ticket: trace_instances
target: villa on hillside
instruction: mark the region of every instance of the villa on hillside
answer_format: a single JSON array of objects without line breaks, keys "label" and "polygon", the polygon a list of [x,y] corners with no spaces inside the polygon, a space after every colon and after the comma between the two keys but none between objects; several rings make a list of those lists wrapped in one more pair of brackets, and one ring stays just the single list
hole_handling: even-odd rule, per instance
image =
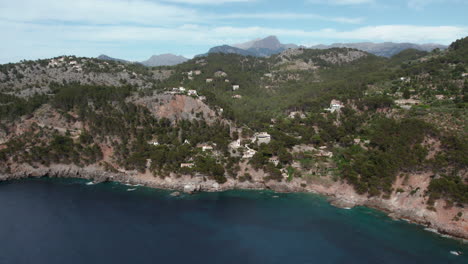
[{"label": "villa on hillside", "polygon": [[296,116],[302,119],[306,118],[306,116],[303,112],[299,111],[294,111],[290,112],[290,113],[288,117],[292,119],[296,118]]},{"label": "villa on hillside", "polygon": [[269,144],[271,140],[271,135],[266,132],[259,132],[261,133],[256,133],[254,136],[254,141],[256,141],[258,145],[263,144]]},{"label": "villa on hillside", "polygon": [[196,165],[193,163],[181,163],[180,166],[182,168],[192,168]]},{"label": "villa on hillside", "polygon": [[412,108],[412,106],[417,105],[418,105],[422,102],[420,100],[412,99],[401,99],[399,100],[395,100],[395,104],[396,104],[402,108],[408,110]]},{"label": "villa on hillside", "polygon": [[280,162],[278,158],[279,157],[271,157],[269,160],[269,162],[274,164],[275,166],[279,166],[278,165]]},{"label": "villa on hillside", "polygon": [[186,93],[190,96],[198,96],[197,91],[195,90],[188,90],[188,93]]},{"label": "villa on hillside", "polygon": [[239,90],[240,86],[238,85],[233,85],[232,88],[233,91]]},{"label": "villa on hillside", "polygon": [[344,106],[344,105],[341,101],[333,99],[330,104],[330,107],[325,109],[325,111],[330,111],[328,112],[334,113],[336,111],[340,111]]},{"label": "villa on hillside", "polygon": [[153,141],[149,141],[148,144],[155,146],[156,146],[160,145],[158,141],[156,140],[151,140]]},{"label": "villa on hillside", "polygon": [[247,147],[247,149],[244,153],[242,158],[245,159],[251,159],[256,153],[256,151]]}]

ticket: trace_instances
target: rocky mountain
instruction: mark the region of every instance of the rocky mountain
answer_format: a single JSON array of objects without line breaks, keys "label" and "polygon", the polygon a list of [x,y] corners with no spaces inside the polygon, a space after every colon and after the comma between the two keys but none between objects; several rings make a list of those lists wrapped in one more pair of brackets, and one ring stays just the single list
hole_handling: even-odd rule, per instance
[{"label": "rocky mountain", "polygon": [[[260,57],[267,57],[276,54],[278,54],[290,48],[297,48],[298,46],[294,44],[282,44],[276,36],[269,36],[262,39],[257,39],[243,43],[231,45],[224,45],[215,47],[210,49],[207,54],[213,53],[238,54],[238,55]],[[202,56],[207,55],[203,54]]]},{"label": "rocky mountain", "polygon": [[114,58],[103,54],[97,57],[97,59],[101,60],[114,61],[124,63],[130,63],[132,62],[128,61],[122,59]]},{"label": "rocky mountain", "polygon": [[329,45],[317,45],[309,47],[315,49],[343,48],[353,48],[368,52],[378,56],[387,57],[391,57],[396,54],[404,50],[408,49],[412,49],[429,52],[437,48],[443,50],[447,48],[447,46],[438,44],[425,44],[403,43],[392,43],[394,42],[376,43],[365,42],[361,43],[336,43]]},{"label": "rocky mountain", "polygon": [[173,66],[187,61],[188,59],[182,56],[178,56],[173,54],[162,54],[160,55],[154,55],[147,60],[140,62],[132,62],[121,59],[114,58],[106,55],[101,55],[97,57],[97,59],[110,61],[114,61],[124,63],[133,63],[142,64],[145,66],[151,67],[162,66]]},{"label": "rocky mountain", "polygon": [[173,66],[187,61],[188,59],[182,56],[178,56],[173,54],[163,54],[159,55],[154,55],[147,60],[146,61],[142,61],[141,64],[151,67],[160,66]]}]

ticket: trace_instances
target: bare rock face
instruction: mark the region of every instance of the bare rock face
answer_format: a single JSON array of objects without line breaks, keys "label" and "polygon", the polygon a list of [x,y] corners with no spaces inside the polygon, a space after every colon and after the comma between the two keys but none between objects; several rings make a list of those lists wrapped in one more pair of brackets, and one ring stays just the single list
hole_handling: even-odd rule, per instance
[{"label": "bare rock face", "polygon": [[192,184],[188,184],[184,186],[183,191],[188,194],[192,194],[198,192],[202,191],[201,190],[201,186],[199,185]]},{"label": "bare rock face", "polygon": [[349,50],[345,53],[341,52],[331,52],[327,54],[319,56],[319,58],[323,59],[323,60],[333,64],[337,64],[339,65],[352,62],[368,55],[364,52],[356,50]]},{"label": "bare rock face", "polygon": [[214,111],[207,105],[200,100],[189,96],[182,95],[160,94],[139,98],[135,98],[132,102],[146,107],[158,118],[166,118],[172,121],[181,120],[199,120],[204,119],[209,123],[214,122],[217,118],[216,112]]}]

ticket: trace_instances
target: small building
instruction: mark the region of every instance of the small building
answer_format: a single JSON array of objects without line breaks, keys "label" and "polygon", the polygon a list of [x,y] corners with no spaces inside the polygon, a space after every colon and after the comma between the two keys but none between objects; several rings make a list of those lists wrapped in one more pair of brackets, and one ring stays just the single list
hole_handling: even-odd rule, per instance
[{"label": "small building", "polygon": [[198,76],[199,75],[201,75],[201,70],[195,70],[193,73]]},{"label": "small building", "polygon": [[192,75],[193,77],[193,71],[190,71],[186,74],[191,77]]},{"label": "small building", "polygon": [[288,117],[292,119],[293,119],[297,117],[302,118],[300,119],[305,119],[306,117],[306,116],[303,112],[299,111],[293,111],[291,112],[290,112]]},{"label": "small building", "polygon": [[228,75],[228,74],[222,71],[218,71],[214,73],[214,76],[218,78],[223,77],[227,77]]},{"label": "small building", "polygon": [[330,112],[333,113],[336,111],[340,111],[344,106],[344,105],[341,101],[333,99],[330,104],[330,107],[325,109],[325,110]]},{"label": "small building", "polygon": [[354,144],[360,144],[361,140],[360,138],[355,138],[354,140]]},{"label": "small building", "polygon": [[256,153],[256,151],[252,149],[248,148],[247,149],[244,153],[242,158],[245,159],[251,159]]},{"label": "small building", "polygon": [[316,154],[314,155],[317,157],[324,157],[331,158],[333,157],[333,153],[329,151],[323,150],[318,150],[320,151]]},{"label": "small building", "polygon": [[205,145],[203,146],[202,147],[202,151],[204,152],[208,151],[212,151],[213,149],[213,147],[209,145]]},{"label": "small building", "polygon": [[212,83],[213,81],[213,79],[211,78],[207,78],[206,81],[206,83]]},{"label": "small building", "polygon": [[273,76],[273,74],[271,73],[265,73],[264,76],[267,77],[272,78]]},{"label": "small building", "polygon": [[241,146],[241,139],[238,139],[238,140],[231,142],[229,146],[231,147],[229,148],[235,149],[239,149]]},{"label": "small building", "polygon": [[147,143],[154,146],[159,146],[160,145],[158,141],[157,140],[153,140]]},{"label": "small building", "polygon": [[269,160],[270,163],[272,163],[276,166],[278,166],[280,162],[278,158],[279,157],[271,157]]},{"label": "small building", "polygon": [[179,87],[179,91],[181,92],[185,92],[187,90],[183,87]]},{"label": "small building", "polygon": [[198,96],[197,91],[195,90],[188,90],[188,95],[191,96]]},{"label": "small building", "polygon": [[193,163],[181,163],[180,166],[182,168],[193,168],[195,164]]},{"label": "small building", "polygon": [[199,96],[198,98],[203,101],[207,100],[206,99],[206,96]]},{"label": "small building", "polygon": [[408,110],[412,108],[412,106],[417,105],[419,105],[421,102],[419,100],[413,99],[401,99],[399,100],[395,100],[395,104],[396,104],[402,108]]},{"label": "small building", "polygon": [[190,144],[190,141],[187,139],[185,139],[183,144]]},{"label": "small building", "polygon": [[225,79],[225,83],[229,83],[231,81],[229,79]]},{"label": "small building", "polygon": [[443,95],[435,95],[436,99],[441,100],[442,100],[446,97]]},{"label": "small building", "polygon": [[255,135],[255,139],[259,145],[262,144],[269,144],[271,140],[271,135],[266,132],[262,132],[260,133],[256,133]]},{"label": "small building", "polygon": [[238,85],[233,85],[232,88],[233,91],[239,90],[240,86]]},{"label": "small building", "polygon": [[232,98],[237,99],[242,99],[242,95],[233,95]]}]

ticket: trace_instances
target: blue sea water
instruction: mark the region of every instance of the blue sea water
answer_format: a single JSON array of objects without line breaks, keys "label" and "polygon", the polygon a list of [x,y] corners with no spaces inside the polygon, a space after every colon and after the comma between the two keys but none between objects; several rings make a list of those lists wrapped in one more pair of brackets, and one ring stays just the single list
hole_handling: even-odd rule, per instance
[{"label": "blue sea water", "polygon": [[[256,263],[377,263],[468,263],[468,245],[460,241],[441,237],[425,230],[421,227],[401,221],[394,221],[376,210],[361,208],[346,210],[331,207],[323,197],[310,194],[277,194],[267,191],[231,191],[220,193],[202,193],[190,196],[171,197],[169,191],[138,187],[136,191],[128,191],[129,187],[113,183],[86,185],[83,180],[43,179],[0,183],[0,263],[10,264],[17,263],[172,263]],[[449,253],[453,250],[464,252],[463,256],[455,256]]]}]

